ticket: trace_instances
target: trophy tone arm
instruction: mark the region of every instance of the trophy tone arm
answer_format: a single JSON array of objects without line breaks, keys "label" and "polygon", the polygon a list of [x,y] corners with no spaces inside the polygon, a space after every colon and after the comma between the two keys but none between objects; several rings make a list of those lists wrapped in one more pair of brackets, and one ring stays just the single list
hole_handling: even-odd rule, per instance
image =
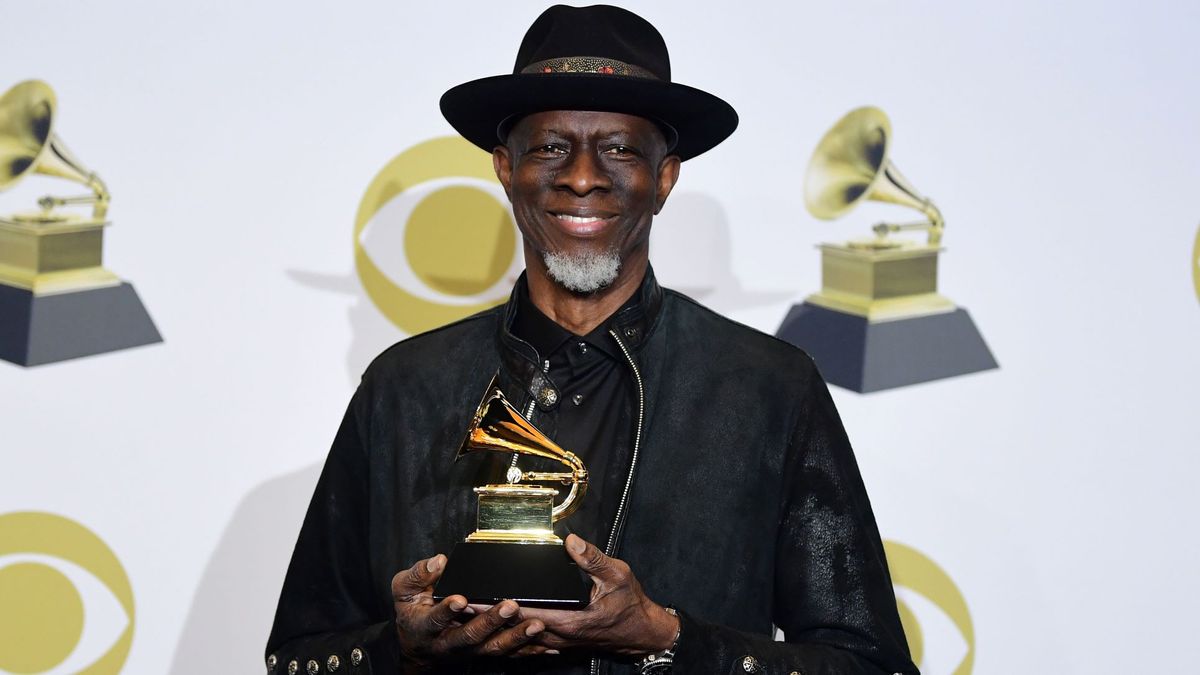
[{"label": "trophy tone arm", "polygon": [[38,204],[44,213],[48,213],[60,206],[84,204],[93,204],[93,219],[99,221],[106,217],[108,205],[111,197],[105,184],[96,174],[90,174],[87,185],[93,189],[95,194],[64,197],[48,195],[38,198]]}]

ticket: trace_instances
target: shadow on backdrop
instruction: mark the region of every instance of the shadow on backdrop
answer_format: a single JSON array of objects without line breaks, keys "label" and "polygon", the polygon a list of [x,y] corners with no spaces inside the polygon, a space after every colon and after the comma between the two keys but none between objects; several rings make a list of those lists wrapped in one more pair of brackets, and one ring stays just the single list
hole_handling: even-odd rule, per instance
[{"label": "shadow on backdrop", "polygon": [[351,339],[343,358],[349,383],[356,388],[360,381],[362,374],[373,359],[389,346],[404,338],[405,334],[390,322],[374,305],[363,289],[359,280],[352,272],[342,275],[300,270],[286,270],[287,277],[304,287],[329,292],[352,299],[345,312],[350,326]]},{"label": "shadow on backdrop", "polygon": [[794,296],[794,290],[757,292],[743,288],[733,269],[731,230],[725,210],[720,201],[707,194],[695,192],[677,192],[672,194],[662,212],[655,220],[651,234],[651,257],[657,278],[663,286],[680,291],[721,314],[784,301]]},{"label": "shadow on backdrop", "polygon": [[[169,671],[171,675],[205,675],[228,666],[235,672],[256,672],[256,664],[261,664],[279,592],[308,503],[320,473],[322,463],[316,463],[299,470],[267,481],[251,491],[238,505],[199,582]],[[225,666],[214,664],[215,657]]]}]

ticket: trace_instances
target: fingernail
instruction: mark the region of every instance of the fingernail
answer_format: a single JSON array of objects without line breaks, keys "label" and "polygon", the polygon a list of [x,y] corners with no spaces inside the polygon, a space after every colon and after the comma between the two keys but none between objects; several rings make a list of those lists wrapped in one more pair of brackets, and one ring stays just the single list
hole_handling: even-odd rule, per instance
[{"label": "fingernail", "polygon": [[544,654],[553,655],[559,655],[561,652],[558,650],[552,649],[548,649],[543,652]]},{"label": "fingernail", "polygon": [[441,566],[441,556],[439,555],[429,559],[426,564],[426,568],[428,572],[432,573],[437,571]]},{"label": "fingernail", "polygon": [[585,551],[586,546],[582,539],[576,536],[572,540],[569,545],[571,551],[577,554],[581,554]]},{"label": "fingernail", "polygon": [[499,612],[500,616],[504,618],[510,618],[517,612],[517,608],[514,604],[506,603],[500,607]]},{"label": "fingernail", "polygon": [[456,601],[458,600],[450,602],[450,608],[454,611],[458,612],[463,610],[468,604],[464,601]]},{"label": "fingernail", "polygon": [[531,637],[536,635],[542,631],[544,627],[538,624],[531,624],[526,628],[525,635]]}]

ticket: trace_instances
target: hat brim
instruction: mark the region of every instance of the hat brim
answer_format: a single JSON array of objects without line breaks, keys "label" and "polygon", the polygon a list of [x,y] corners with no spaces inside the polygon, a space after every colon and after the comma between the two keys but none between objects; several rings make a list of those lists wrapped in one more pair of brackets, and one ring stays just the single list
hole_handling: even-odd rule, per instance
[{"label": "hat brim", "polygon": [[673,153],[686,160],[703,153],[720,143],[736,129],[738,122],[736,111],[725,101],[704,91],[681,84],[635,77],[592,73],[557,73],[503,75],[475,80],[452,88],[441,97],[440,105],[443,115],[464,138],[488,152],[501,143],[497,129],[507,118],[549,110],[580,110],[624,113],[644,117],[667,124],[674,129],[679,137]]}]

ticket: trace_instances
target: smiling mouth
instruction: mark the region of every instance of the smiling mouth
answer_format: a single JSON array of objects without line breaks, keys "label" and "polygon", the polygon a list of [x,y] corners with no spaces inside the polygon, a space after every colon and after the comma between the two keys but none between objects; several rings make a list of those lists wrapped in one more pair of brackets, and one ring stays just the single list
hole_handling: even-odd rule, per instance
[{"label": "smiling mouth", "polygon": [[604,229],[609,222],[613,220],[616,216],[577,215],[551,212],[550,215],[554,217],[567,232],[576,235],[587,235],[594,234]]}]

